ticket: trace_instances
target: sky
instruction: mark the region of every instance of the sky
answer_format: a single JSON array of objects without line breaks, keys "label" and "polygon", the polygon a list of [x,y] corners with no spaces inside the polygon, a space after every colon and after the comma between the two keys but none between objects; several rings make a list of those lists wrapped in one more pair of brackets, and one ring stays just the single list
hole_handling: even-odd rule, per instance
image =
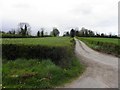
[{"label": "sky", "polygon": [[12,30],[10,29],[15,29],[18,27],[18,23],[22,22],[26,22],[30,24],[31,28],[31,31],[34,36],[39,29],[44,28],[44,31],[49,33],[52,29],[53,27],[57,27],[59,30],[61,36],[65,31],[69,31],[73,28],[77,28],[82,29],[80,28],[84,27],[95,32],[102,33],[102,32],[107,34],[111,33],[114,34],[118,34],[118,1],[120,0],[1,0],[0,3],[0,11],[0,21],[2,26],[2,30],[7,31]]}]

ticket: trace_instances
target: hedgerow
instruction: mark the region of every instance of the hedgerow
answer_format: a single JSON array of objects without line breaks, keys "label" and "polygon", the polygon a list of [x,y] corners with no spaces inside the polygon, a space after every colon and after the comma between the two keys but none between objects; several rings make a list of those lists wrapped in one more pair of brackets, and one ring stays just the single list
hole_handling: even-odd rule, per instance
[{"label": "hedgerow", "polygon": [[64,38],[58,37],[60,38],[55,37],[55,38],[31,38],[27,39],[25,38],[17,39],[19,38],[13,39],[15,38],[9,39],[7,38],[3,39],[2,47],[3,69],[2,75],[4,76],[2,78],[3,82],[2,87],[5,88],[17,88],[22,90],[22,88],[34,88],[43,89],[50,88],[54,88],[61,85],[65,85],[64,84],[73,80],[81,74],[82,74],[85,69],[84,65],[80,64],[79,60],[75,57],[74,50],[75,43],[74,39],[70,38]]},{"label": "hedgerow", "polygon": [[21,44],[12,44],[8,43],[7,45],[6,43],[4,44],[3,42],[2,47],[2,58],[5,59],[10,60],[14,60],[19,58],[32,59],[41,59],[39,60],[46,59],[51,59],[54,63],[63,67],[69,66],[69,65],[71,62],[71,57],[73,57],[74,53],[73,55],[74,51],[74,46],[75,42],[73,39],[69,41],[73,44],[66,46],[53,46],[55,45],[51,46],[43,45],[38,44],[40,45],[36,44],[38,45],[24,44],[25,43]]},{"label": "hedgerow", "polygon": [[22,58],[33,59],[50,59],[57,64],[61,64],[62,63],[61,60],[68,60],[68,57],[69,59],[72,55],[72,47],[54,47],[50,46],[52,47],[47,46],[35,45],[37,46],[33,45],[24,45],[8,44],[3,44],[2,47],[2,57],[8,60],[14,60],[18,58]]}]

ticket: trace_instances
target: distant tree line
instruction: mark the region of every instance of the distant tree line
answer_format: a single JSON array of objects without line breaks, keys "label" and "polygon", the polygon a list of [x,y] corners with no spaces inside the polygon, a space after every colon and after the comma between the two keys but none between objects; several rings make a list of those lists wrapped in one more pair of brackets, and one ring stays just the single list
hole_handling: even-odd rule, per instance
[{"label": "distant tree line", "polygon": [[103,37],[108,38],[118,38],[118,36],[116,35],[112,35],[111,33],[108,35],[107,35],[103,33],[99,34],[100,33],[95,33],[94,31],[87,29],[83,27],[82,26],[81,30],[75,29],[71,29],[70,32],[68,31],[63,34],[63,36],[67,36],[76,37],[74,36],[83,37],[101,37],[105,38]]},{"label": "distant tree line", "polygon": [[[51,31],[49,36],[55,36],[53,37],[59,36],[60,32],[59,31],[55,26],[52,31]],[[46,34],[45,36],[44,32],[44,28],[42,28],[40,29],[42,30],[37,32],[37,37],[45,37],[49,35]]]},{"label": "distant tree line", "polygon": [[41,29],[37,31],[36,36],[32,36],[31,33],[31,26],[27,23],[19,23],[18,25],[18,29],[17,30],[13,29],[7,32],[3,31],[0,31],[0,35],[4,38],[19,38],[23,37],[21,38],[26,37],[24,38],[29,37],[50,37],[55,36],[53,37],[59,36],[60,33],[58,29],[55,27],[53,29],[50,33],[49,36],[47,32],[43,32],[45,31],[44,28],[41,28]]},{"label": "distant tree line", "polygon": [[[17,30],[13,29],[7,32],[1,31],[0,30],[0,35],[4,38],[13,38],[11,37],[16,38],[14,37],[18,38],[21,37],[19,38],[24,37],[55,37],[59,36],[60,32],[58,29],[59,28],[53,27],[53,29],[50,33],[49,36],[47,32],[46,33],[44,28],[41,28],[41,29],[37,31],[36,36],[32,36],[31,33],[31,26],[27,23],[19,23],[18,25],[18,29]],[[111,33],[108,35],[107,35],[104,33],[99,34],[99,33],[96,32],[96,34],[94,31],[87,29],[83,27],[82,26],[81,30],[77,29],[79,28],[71,29],[69,33],[69,31],[65,32],[64,32],[63,36],[67,36],[74,37],[76,36],[81,37],[98,37],[113,38],[118,38],[118,36],[116,35],[112,35]]]},{"label": "distant tree line", "polygon": [[30,37],[31,35],[30,36],[31,31],[30,30],[31,28],[29,24],[27,23],[19,23],[18,25],[18,29],[17,30],[13,29],[7,32],[1,31],[0,33],[1,33],[3,38],[6,37],[6,38],[9,37],[7,38],[16,37]]}]

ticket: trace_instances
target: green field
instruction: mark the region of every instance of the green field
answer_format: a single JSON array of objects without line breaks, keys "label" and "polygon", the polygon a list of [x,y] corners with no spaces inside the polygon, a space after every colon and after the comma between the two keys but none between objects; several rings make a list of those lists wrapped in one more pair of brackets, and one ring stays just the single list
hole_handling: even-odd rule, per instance
[{"label": "green field", "polygon": [[30,45],[37,45],[50,46],[67,46],[71,45],[70,39],[71,40],[70,38],[62,37],[48,37],[46,38],[3,38],[2,40],[2,44],[17,44],[21,45],[19,44]]},{"label": "green field", "polygon": [[[85,39],[93,41],[97,41],[107,43],[111,43],[119,45],[118,42],[119,40],[120,42],[120,39],[112,38],[88,38],[87,37],[83,38],[84,40]],[[82,38],[81,38],[81,39],[82,39]]]},{"label": "green field", "polygon": [[85,43],[90,47],[98,51],[99,51],[110,54],[120,57],[119,53],[120,51],[120,43],[119,45],[120,39],[110,38],[94,38],[96,37],[93,38],[89,37],[91,38],[85,37],[78,37],[78,39],[79,39]]},{"label": "green field", "polygon": [[3,70],[2,72],[3,76],[2,78],[3,82],[2,87],[5,88],[44,88],[42,89],[49,88],[53,88],[64,84],[71,81],[77,77],[81,74],[82,74],[85,69],[85,68],[74,55],[74,47],[75,43],[73,39],[68,37],[49,37],[45,38],[10,38],[12,39],[6,38],[2,39],[2,48],[3,66]]}]

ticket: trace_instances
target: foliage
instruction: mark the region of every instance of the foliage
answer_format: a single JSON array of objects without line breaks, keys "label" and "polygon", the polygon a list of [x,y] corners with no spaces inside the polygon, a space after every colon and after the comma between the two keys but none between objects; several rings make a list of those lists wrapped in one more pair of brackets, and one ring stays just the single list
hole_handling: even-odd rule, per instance
[{"label": "foliage", "polygon": [[1,34],[0,35],[2,38],[9,38],[14,37],[12,38],[18,37],[22,37],[22,35],[15,34],[3,33]]},{"label": "foliage", "polygon": [[69,32],[65,32],[63,36],[70,36]]},{"label": "foliage", "polygon": [[[74,41],[68,38],[56,38],[52,37],[50,38],[35,38],[29,39],[31,38],[26,39],[28,38],[20,39],[3,39],[2,48],[2,57],[9,60],[14,60],[18,58],[24,58],[31,59],[29,58],[37,59],[35,58],[40,59],[51,59],[54,63],[63,67],[65,67],[72,62],[68,59],[71,58],[73,54],[72,50],[73,52],[74,46]],[[67,43],[64,43],[65,41]],[[51,39],[51,43],[50,41]],[[63,40],[64,42],[62,42]],[[69,41],[66,41],[67,40]]]},{"label": "foliage", "polygon": [[106,33],[101,33],[101,34],[96,32],[96,35],[94,31],[87,29],[83,27],[82,27],[80,31],[78,28],[72,29],[71,28],[70,35],[68,33],[70,32],[66,31],[68,32],[64,32],[63,36],[68,36],[75,37],[73,36],[82,37],[97,37],[110,38],[120,38],[116,35],[112,35],[111,33],[108,35],[104,34]]},{"label": "foliage", "polygon": [[15,30],[10,30],[12,31],[8,31],[7,34],[11,34],[15,35]]},{"label": "foliage", "polygon": [[40,37],[40,31],[37,32],[37,37]]},{"label": "foliage", "polygon": [[60,33],[58,29],[54,27],[52,32],[51,33],[52,35],[56,37],[57,35],[58,37]]},{"label": "foliage", "polygon": [[30,45],[25,45],[9,44],[3,44],[2,47],[2,51],[3,49],[2,53],[2,57],[9,60],[14,60],[18,58],[24,58],[31,59],[29,58],[37,59],[35,58],[40,59],[49,59],[49,58],[53,60],[53,62],[57,64],[64,65],[64,61],[63,63],[62,61],[64,58],[65,63],[66,62],[65,64],[68,64],[69,61],[66,61],[65,60],[68,60],[68,57],[71,57],[72,53],[72,48],[68,47],[54,47],[50,46],[52,47],[47,46],[33,45],[34,46]]},{"label": "foliage", "polygon": [[[0,37],[5,38],[40,38],[37,36],[30,36],[32,35],[23,36],[18,34],[14,34],[2,33],[4,34],[0,34]],[[44,37],[53,37],[50,35],[44,35]]]},{"label": "foliage", "polygon": [[41,33],[41,37],[44,37],[44,31],[42,29]]},{"label": "foliage", "polygon": [[30,34],[30,28],[31,28],[29,24],[27,23],[19,23],[18,25],[19,31],[18,29],[18,34],[22,35],[23,36],[31,35]]},{"label": "foliage", "polygon": [[3,87],[6,88],[45,88],[51,88],[62,85],[67,82],[68,82],[72,79],[73,79],[81,74],[84,70],[84,66],[80,64],[80,63],[75,57],[74,59],[73,57],[71,66],[68,68],[62,68],[56,65],[50,60],[42,60],[30,59],[31,60],[22,59],[24,60],[18,59],[14,61],[9,61],[3,60]]},{"label": "foliage", "polygon": [[63,37],[53,37],[49,38],[23,38],[9,39],[7,38],[3,39],[2,47],[3,51],[3,73],[2,71],[3,77],[2,76],[3,84],[3,88],[45,88],[53,88],[62,85],[67,82],[69,82],[73,79],[79,76],[84,70],[85,69],[83,65],[81,65],[79,61],[75,57],[73,52],[75,43],[74,39]]},{"label": "foliage", "polygon": [[44,37],[44,28],[41,28],[41,37]]},{"label": "foliage", "polygon": [[75,35],[75,30],[73,29],[71,29],[70,34],[71,37],[74,37]]}]

